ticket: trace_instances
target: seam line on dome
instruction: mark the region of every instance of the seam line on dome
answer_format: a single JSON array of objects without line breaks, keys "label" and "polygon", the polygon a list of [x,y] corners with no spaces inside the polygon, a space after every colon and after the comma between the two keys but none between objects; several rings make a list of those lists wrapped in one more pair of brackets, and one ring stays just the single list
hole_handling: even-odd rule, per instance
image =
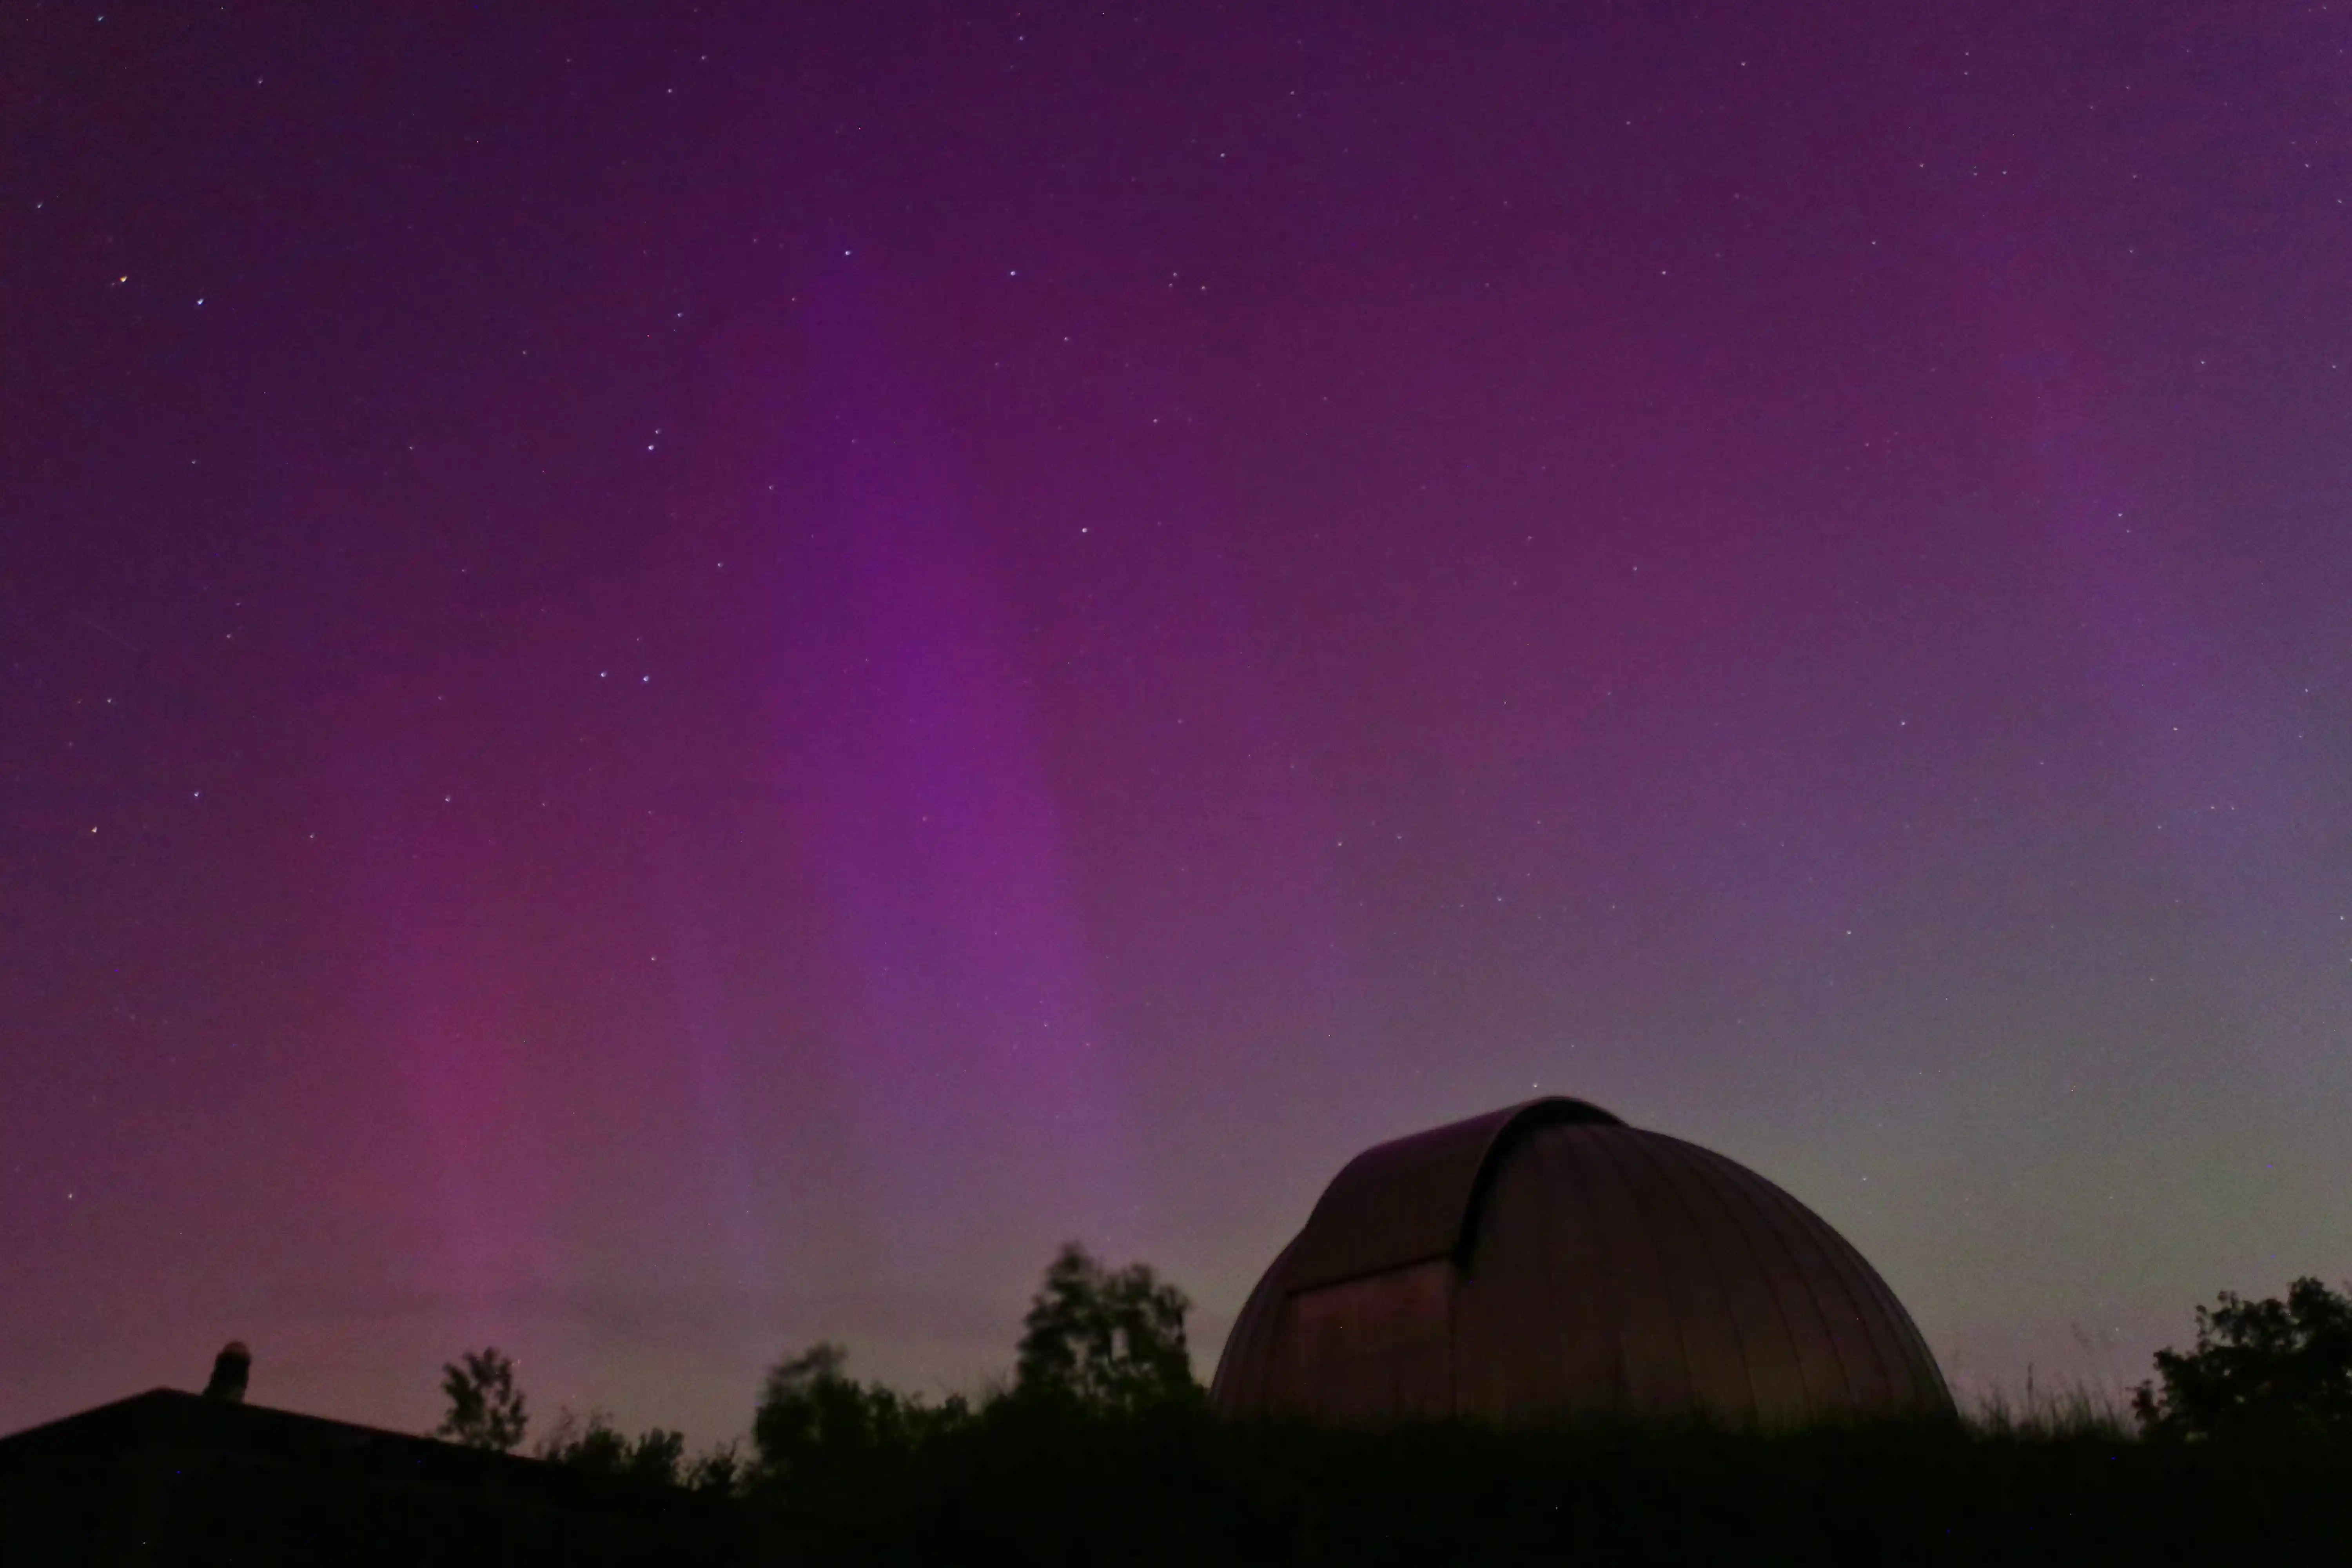
[{"label": "seam line on dome", "polygon": [[[1727,1212],[1744,1206],[1750,1223],[1741,1223],[1734,1215],[1734,1226],[1757,1269],[1788,1345],[1790,1355],[1804,1396],[1806,1420],[1810,1422],[1824,1412],[1825,1402],[1822,1392],[1814,1388],[1815,1380],[1781,1289],[1773,1283],[1776,1261],[1794,1272],[1797,1261],[1784,1237],[1733,1173],[1745,1168],[1697,1144],[1686,1145],[1704,1157],[1697,1162],[1706,1180],[1721,1194]],[[1757,1233],[1759,1226],[1778,1244],[1781,1258],[1768,1261]],[[1841,1384],[1847,1382],[1841,1368],[1837,1368]]]},{"label": "seam line on dome", "polygon": [[1642,1202],[1638,1187],[1629,1176],[1625,1163],[1610,1146],[1613,1140],[1595,1139],[1595,1145],[1622,1186],[1637,1223],[1634,1228],[1644,1249],[1648,1252],[1663,1293],[1665,1316],[1675,1329],[1675,1340],[1681,1351],[1686,1390],[1694,1401],[1700,1384],[1690,1347],[1689,1337],[1677,1307],[1673,1280],[1655,1238],[1655,1231]]},{"label": "seam line on dome", "polygon": [[[1760,1425],[1764,1417],[1763,1403],[1745,1330],[1720,1263],[1696,1207],[1678,1175],[1675,1163],[1666,1160],[1644,1140],[1641,1146],[1643,1156],[1654,1164],[1693,1223],[1693,1234],[1702,1242],[1701,1249],[1737,1345],[1744,1381],[1748,1385],[1750,1417]],[[1717,1211],[1736,1235],[1739,1229],[1719,1203]],[[1650,1134],[1687,1148],[1697,1147],[1663,1134]]]},{"label": "seam line on dome", "polygon": [[1813,1212],[1795,1197],[1767,1179],[1759,1177],[1766,1194],[1798,1223],[1794,1231],[1820,1258],[1828,1282],[1843,1296],[1879,1380],[1889,1396],[1908,1378],[1900,1378],[1888,1363],[1885,1347],[1873,1325],[1874,1307],[1865,1288],[1861,1289],[1844,1253],[1853,1250],[1825,1216],[1817,1216],[1827,1236],[1817,1236],[1801,1225],[1802,1215]]},{"label": "seam line on dome", "polygon": [[1761,1174],[1741,1166],[1754,1181],[1739,1184],[1742,1194],[1782,1251],[1793,1280],[1817,1324],[1820,1351],[1834,1374],[1844,1411],[1862,1408],[1867,1402],[1826,1297],[1830,1290],[1847,1297],[1849,1309],[1853,1305],[1832,1263],[1819,1244],[1813,1226],[1827,1224],[1800,1206]]},{"label": "seam line on dome", "polygon": [[1948,1386],[1943,1384],[1940,1368],[1909,1313],[1875,1266],[1849,1244],[1855,1263],[1868,1287],[1882,1304],[1882,1309],[1894,1332],[1904,1359],[1904,1385],[1908,1398],[1915,1405],[1923,1402],[1922,1395],[1940,1392],[1944,1401],[1949,1403]]}]

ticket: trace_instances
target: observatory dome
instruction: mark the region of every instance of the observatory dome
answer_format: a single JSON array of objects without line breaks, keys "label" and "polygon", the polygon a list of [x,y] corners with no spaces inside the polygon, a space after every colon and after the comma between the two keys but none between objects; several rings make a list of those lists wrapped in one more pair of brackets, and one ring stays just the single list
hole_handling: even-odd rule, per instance
[{"label": "observatory dome", "polygon": [[1344,1167],[1248,1299],[1223,1352],[1212,1390],[1220,1411],[1362,1420],[1456,1415],[1505,1418],[1692,1416],[1773,1426],[1854,1416],[1949,1413],[1952,1402],[1937,1363],[1906,1310],[1869,1263],[1823,1220],[1757,1173],[1690,1142],[1635,1128],[1583,1101],[1549,1097],[1374,1146]]}]

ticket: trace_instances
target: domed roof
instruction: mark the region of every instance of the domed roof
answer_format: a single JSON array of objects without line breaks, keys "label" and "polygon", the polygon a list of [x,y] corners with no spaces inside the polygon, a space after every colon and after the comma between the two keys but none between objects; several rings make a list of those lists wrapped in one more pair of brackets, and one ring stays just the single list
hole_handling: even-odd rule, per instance
[{"label": "domed roof", "polygon": [[1214,1405],[1228,1414],[1288,1414],[1353,1419],[1439,1416],[1688,1415],[1775,1426],[1857,1415],[1949,1413],[1952,1402],[1935,1361],[1906,1312],[1872,1267],[1825,1222],[1763,1177],[1697,1145],[1630,1126],[1584,1101],[1551,1097],[1381,1144],[1349,1163],[1252,1293],[1227,1342],[1212,1387]]}]

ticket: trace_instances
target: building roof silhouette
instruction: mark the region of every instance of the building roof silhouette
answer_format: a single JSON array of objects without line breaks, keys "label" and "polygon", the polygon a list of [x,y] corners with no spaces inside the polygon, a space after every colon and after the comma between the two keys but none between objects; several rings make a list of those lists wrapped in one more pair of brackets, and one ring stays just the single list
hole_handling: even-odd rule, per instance
[{"label": "building roof silhouette", "polygon": [[1212,1397],[1222,1411],[1362,1420],[1459,1415],[1503,1418],[1691,1417],[1776,1426],[1861,1416],[1950,1414],[1951,1397],[1926,1342],[1883,1279],[1824,1221],[1761,1175],[1693,1143],[1638,1129],[1583,1101],[1550,1097],[1385,1142],[1356,1157],[1331,1182],[1298,1235],[1267,1269],[1238,1318],[1216,1372]]},{"label": "building roof silhouette", "polygon": [[0,1562],[150,1560],[256,1563],[532,1563],[735,1562],[751,1555],[737,1508],[674,1489],[352,1424],[168,1389],[156,1389],[0,1438]]}]

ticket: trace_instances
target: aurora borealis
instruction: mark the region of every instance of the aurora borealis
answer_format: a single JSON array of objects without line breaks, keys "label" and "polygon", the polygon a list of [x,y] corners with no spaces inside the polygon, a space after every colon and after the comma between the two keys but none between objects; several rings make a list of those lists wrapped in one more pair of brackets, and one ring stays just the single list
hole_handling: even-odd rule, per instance
[{"label": "aurora borealis", "polygon": [[2352,1273],[2352,16],[2305,6],[1877,7],[760,7],[325,13],[22,6],[0,26],[0,1431],[159,1384],[192,1385],[226,1339],[254,1345],[254,1400],[415,1430],[435,1419],[438,1363],[484,1342],[512,1352],[532,1400],[722,1437],[743,1425],[760,1368],[822,1335],[849,1345],[853,1370],[936,1392],[1003,1368],[1034,1277],[1066,1237],[1185,1285],[1202,1376],[1244,1292],[1350,1152],[1394,1134],[1552,1091],[1717,1149],[1789,1188],[1874,1261],[1962,1390],[2039,1373],[2133,1382],[2211,1293]]}]

